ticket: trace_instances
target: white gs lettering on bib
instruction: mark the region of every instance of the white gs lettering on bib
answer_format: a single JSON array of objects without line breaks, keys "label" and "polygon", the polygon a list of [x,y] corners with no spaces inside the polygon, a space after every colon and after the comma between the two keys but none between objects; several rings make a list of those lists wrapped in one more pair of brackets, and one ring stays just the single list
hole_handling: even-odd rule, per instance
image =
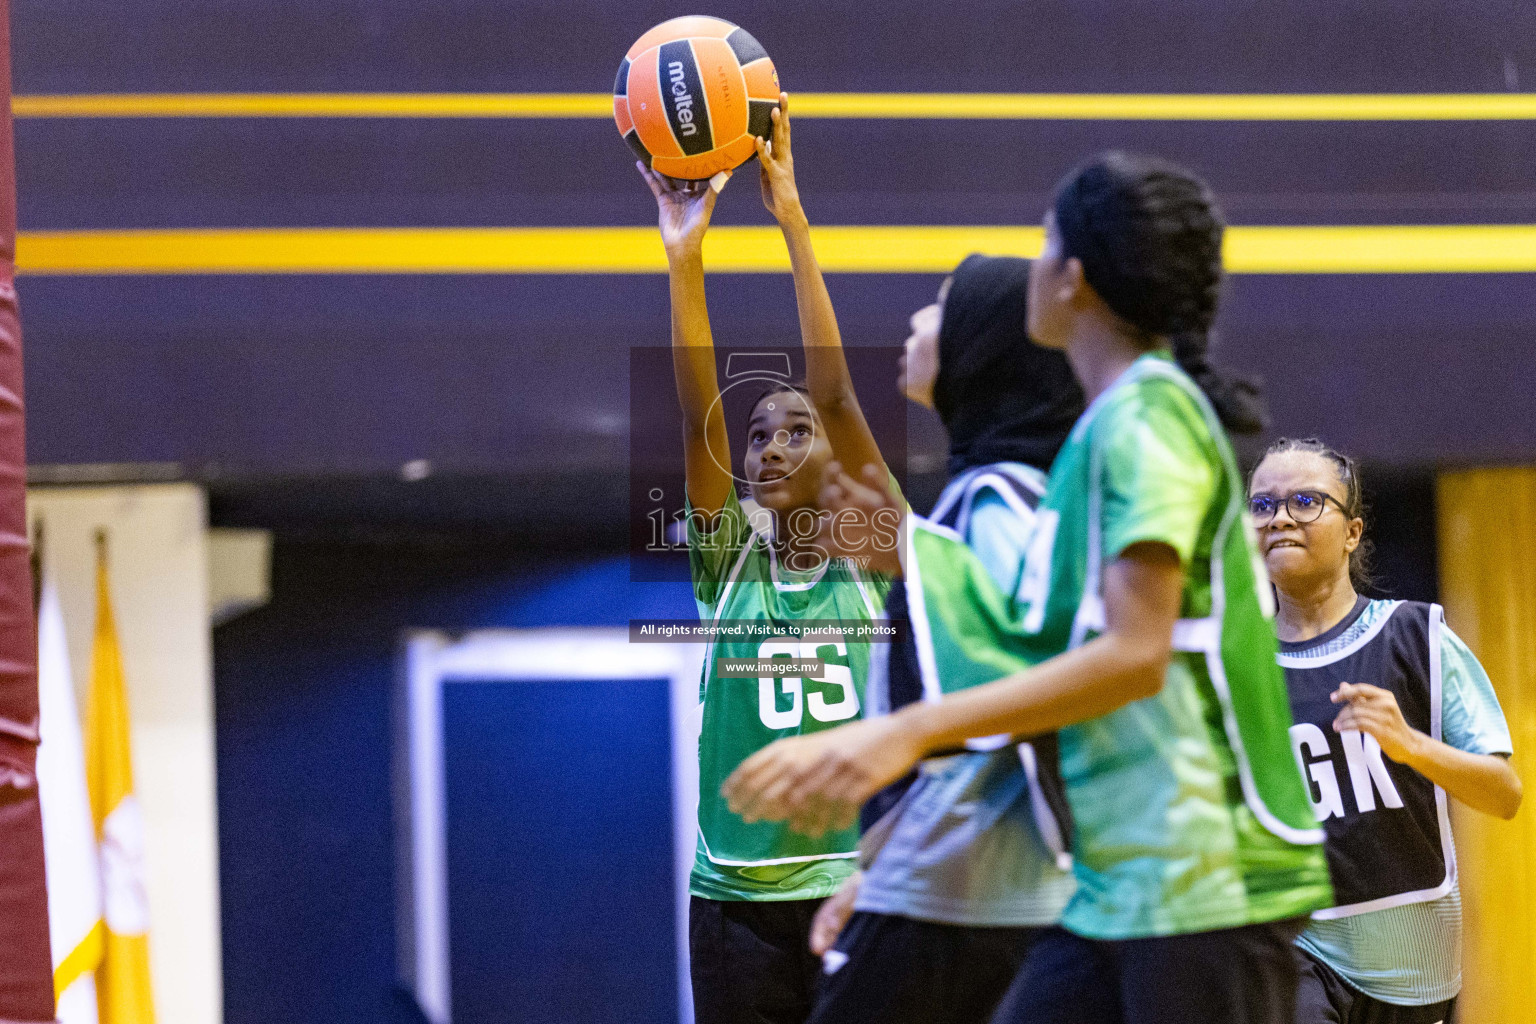
[{"label": "white gs lettering on bib", "polygon": [[[811,680],[838,687],[839,697],[829,702],[826,692],[817,691],[805,696],[803,677],[759,677],[759,718],[766,727],[776,730],[798,728],[807,709],[813,719],[820,722],[835,722],[850,719],[858,715],[860,707],[850,667],[844,664],[825,664],[824,674]],[[769,659],[775,656],[814,660],[820,647],[832,646],[840,657],[847,657],[846,643],[840,641],[833,643],[776,639],[760,644],[758,659]],[[779,705],[781,696],[789,696],[789,707],[780,709]]]}]

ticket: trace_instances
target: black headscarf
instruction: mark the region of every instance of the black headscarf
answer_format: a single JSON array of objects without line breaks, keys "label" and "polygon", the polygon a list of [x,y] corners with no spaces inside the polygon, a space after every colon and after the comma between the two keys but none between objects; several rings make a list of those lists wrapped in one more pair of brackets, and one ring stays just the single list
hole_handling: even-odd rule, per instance
[{"label": "black headscarf", "polygon": [[1062,353],[1037,346],[1026,333],[1029,260],[1019,258],[970,255],[957,267],[944,306],[938,344],[938,373],[934,388],[934,405],[950,436],[949,474],[954,475],[973,466],[1000,461],[1018,461],[1047,471],[1084,407],[1084,396]]},{"label": "black headscarf", "polygon": [[[951,438],[948,472],[952,477],[971,467],[999,461],[1021,462],[1047,471],[1084,407],[1084,395],[1062,353],[1040,347],[1028,338],[1026,325],[1029,261],[1021,258],[969,255],[956,270],[944,304],[938,343],[938,372],[933,392],[934,406]],[[922,698],[922,686],[915,645],[909,631],[890,646],[885,692],[891,710]],[[865,806],[861,819],[867,829],[895,803],[916,774],[883,789]],[[887,596],[886,613],[894,623],[909,618],[906,583],[898,578]],[[1056,805],[1050,785],[1046,796]]]}]

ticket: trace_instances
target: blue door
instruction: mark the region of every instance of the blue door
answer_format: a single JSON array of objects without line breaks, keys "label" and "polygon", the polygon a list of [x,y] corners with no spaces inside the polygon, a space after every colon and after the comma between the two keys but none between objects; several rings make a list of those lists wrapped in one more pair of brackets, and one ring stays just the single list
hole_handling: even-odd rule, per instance
[{"label": "blue door", "polygon": [[678,1013],[669,680],[445,681],[442,689],[452,1013],[454,1024],[625,1024],[677,1021]]}]

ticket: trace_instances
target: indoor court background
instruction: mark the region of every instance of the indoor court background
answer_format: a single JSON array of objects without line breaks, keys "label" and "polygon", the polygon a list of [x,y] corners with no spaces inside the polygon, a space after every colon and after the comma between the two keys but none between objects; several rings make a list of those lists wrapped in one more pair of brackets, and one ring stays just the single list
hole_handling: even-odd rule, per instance
[{"label": "indoor court background", "polygon": [[[198,724],[210,744],[218,878],[199,881],[198,924],[154,931],[156,981],[164,1024],[416,1020],[401,982],[400,827],[392,753],[402,646],[410,632],[624,626],[631,618],[692,616],[686,585],[632,582],[629,561],[630,349],[667,344],[667,292],[651,200],[612,124],[607,97],[620,56],[645,27],[690,10],[652,3],[352,0],[13,0],[11,14],[30,475],[40,502],[87,482],[143,495],[190,483],[210,527],[271,532],[270,601],[212,630],[211,699]],[[745,26],[766,46],[796,107],[797,174],[813,225],[854,229],[824,236],[830,290],[849,346],[896,346],[951,264],[973,248],[1027,252],[1053,184],[1078,159],[1109,146],[1154,151],[1208,177],[1234,226],[1301,229],[1235,234],[1216,357],[1265,378],[1277,435],[1317,435],[1364,460],[1384,593],[1442,602],[1498,683],[1528,787],[1536,734],[1536,468],[1536,264],[1536,7],[1526,3],[1042,2],[823,4],[794,1],[701,8]],[[531,748],[507,742],[515,719],[597,761],[596,724],[466,689],[450,701],[449,804],[476,809],[448,825],[457,1021],[629,1021],[677,1014],[675,968],[653,886],[671,846],[673,741],[661,689],[633,695],[630,773],[591,789],[595,820],[630,829],[608,868],[622,883],[602,942],[645,955],[555,956],[519,871],[583,883],[554,842],[517,864],[517,829],[557,807],[510,800]],[[1466,1022],[1536,1021],[1536,817],[1463,820],[1459,836],[1469,920]],[[794,296],[748,166],[717,208],[718,268],[708,284],[718,346],[795,344]],[[921,506],[942,482],[943,440],[935,420],[913,413],[908,440],[909,489]],[[187,979],[182,949],[217,949],[222,977]],[[638,1002],[560,1003],[572,992],[628,988]],[[471,994],[506,988],[515,973],[527,1002],[511,1009]],[[150,894],[158,921],[183,906],[165,884]],[[501,764],[505,786],[464,789]],[[1324,93],[1299,105],[1265,98]]]}]

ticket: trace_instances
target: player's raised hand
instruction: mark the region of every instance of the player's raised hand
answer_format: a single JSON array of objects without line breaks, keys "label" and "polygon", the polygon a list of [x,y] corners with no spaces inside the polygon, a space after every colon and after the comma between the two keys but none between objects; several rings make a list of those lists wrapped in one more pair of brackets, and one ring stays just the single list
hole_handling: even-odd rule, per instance
[{"label": "player's raised hand", "polygon": [[1329,698],[1335,703],[1344,705],[1332,725],[1337,733],[1351,728],[1374,737],[1386,756],[1402,765],[1410,763],[1424,735],[1407,723],[1394,695],[1388,690],[1368,684],[1353,684],[1345,682]]},{"label": "player's raised hand", "polygon": [[804,218],[794,174],[788,106],[788,94],[781,91],[779,105],[771,112],[772,130],[768,139],[755,138],[760,167],[760,183],[765,206],[782,225]]},{"label": "player's raised hand", "polygon": [[637,161],[636,166],[649,186],[658,204],[658,222],[664,245],[670,259],[685,254],[696,254],[701,251],[703,237],[708,227],[720,191],[730,176],[722,173],[707,181],[691,181],[672,178],[659,174]]},{"label": "player's raised hand", "polygon": [[819,501],[822,510],[830,514],[822,517],[818,544],[833,556],[853,558],[867,569],[895,575],[901,573],[900,554],[901,530],[905,528],[903,506],[892,492],[880,466],[865,465],[859,481],[850,476],[839,462],[833,460],[825,467]]}]

